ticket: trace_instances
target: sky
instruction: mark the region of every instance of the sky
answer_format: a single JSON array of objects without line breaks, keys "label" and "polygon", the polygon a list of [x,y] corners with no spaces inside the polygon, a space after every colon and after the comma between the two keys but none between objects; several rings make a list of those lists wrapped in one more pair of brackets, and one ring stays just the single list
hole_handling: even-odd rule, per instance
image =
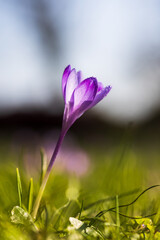
[{"label": "sky", "polygon": [[[160,99],[160,5],[158,0],[142,0],[128,1],[104,0],[100,1],[96,0],[67,1],[63,0],[59,1],[51,0],[44,1],[46,5],[46,16],[30,4],[26,4],[25,0],[21,1],[17,0],[13,1],[5,0],[7,1],[0,1],[0,29],[1,33],[0,42],[0,112],[12,111],[17,107],[31,106],[47,107],[49,102],[57,96],[62,100],[61,91],[61,78],[64,67],[70,64],[78,70],[82,70],[84,77],[94,76],[105,85],[112,85],[112,91],[94,110],[106,117],[120,122],[141,121],[159,109]],[[47,48],[48,42],[43,40],[37,25],[37,20],[47,17],[47,24],[55,31],[53,49],[49,50],[52,54],[48,55]]]}]

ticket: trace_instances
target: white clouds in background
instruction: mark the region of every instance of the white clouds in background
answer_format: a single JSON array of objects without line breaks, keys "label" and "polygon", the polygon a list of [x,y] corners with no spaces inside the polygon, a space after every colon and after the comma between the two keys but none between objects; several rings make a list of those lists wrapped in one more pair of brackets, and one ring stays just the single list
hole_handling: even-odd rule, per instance
[{"label": "white clouds in background", "polygon": [[[48,99],[57,92],[61,95],[60,86],[60,80],[64,66],[70,63],[74,67],[83,71],[85,77],[95,76],[105,84],[111,84],[113,88],[108,97],[104,100],[96,107],[98,111],[102,112],[107,116],[113,117],[122,121],[132,121],[143,118],[159,107],[160,99],[160,72],[159,68],[160,62],[160,4],[158,0],[149,1],[149,0],[121,1],[111,0],[105,1],[91,0],[73,1],[75,0],[64,1],[48,0],[47,2],[50,6],[50,17],[52,17],[53,23],[57,26],[61,49],[58,68],[48,69],[43,57],[37,37],[34,30],[28,22],[15,12],[8,9],[6,4],[4,8],[0,8],[1,35],[0,42],[0,52],[2,52],[0,60],[0,65],[4,67],[0,71],[0,77],[2,80],[0,90],[0,106],[12,104],[18,105],[31,102],[36,103],[47,104]],[[46,81],[47,71],[53,72],[53,84]]]}]

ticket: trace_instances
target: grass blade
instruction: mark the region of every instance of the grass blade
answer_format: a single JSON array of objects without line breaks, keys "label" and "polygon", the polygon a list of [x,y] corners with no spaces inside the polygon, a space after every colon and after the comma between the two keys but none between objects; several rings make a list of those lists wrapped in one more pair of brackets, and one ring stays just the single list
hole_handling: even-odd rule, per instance
[{"label": "grass blade", "polygon": [[78,219],[80,220],[82,211],[83,209],[83,199],[82,201],[80,211]]},{"label": "grass blade", "polygon": [[103,234],[99,229],[94,227],[93,225],[92,228],[95,232],[96,231],[97,234],[98,232],[99,237],[104,240],[105,240],[105,238]]},{"label": "grass blade", "polygon": [[17,182],[18,193],[19,201],[19,205],[21,208],[22,204],[22,187],[21,180],[19,172],[19,170],[20,169],[16,168]]},{"label": "grass blade", "polygon": [[119,211],[119,204],[118,195],[116,195],[116,222],[118,233],[119,233],[120,224]]},{"label": "grass blade", "polygon": [[28,211],[30,214],[32,210],[33,200],[33,178],[31,178],[30,181],[29,185],[28,198]]},{"label": "grass blade", "polygon": [[[126,218],[133,219],[140,219],[149,218],[153,216],[157,215],[157,212],[147,215],[139,217],[129,216],[119,212],[119,215]],[[112,210],[110,211],[116,213],[116,211],[114,210]]]},{"label": "grass blade", "polygon": [[[119,205],[119,208],[122,208],[130,206],[136,202],[142,195],[151,189],[158,187],[160,187],[160,185],[156,184],[158,185],[154,185],[150,187],[149,187],[142,192],[131,202],[127,204]],[[105,210],[101,211],[95,216],[96,218],[99,217],[103,216],[104,214],[110,211],[114,211],[115,212],[116,207],[112,207],[112,208]],[[94,224],[94,219],[92,222],[92,219],[89,225],[90,226]],[[149,216],[152,216],[156,214],[157,213],[154,213]],[[123,214],[118,213],[121,215]]]},{"label": "grass blade", "polygon": [[47,158],[43,149],[42,148],[40,152],[41,158],[41,171],[40,182],[40,186],[42,182],[47,168]]},{"label": "grass blade", "polygon": [[[143,194],[151,189],[155,188],[156,187],[160,187],[160,185],[154,185],[146,189],[135,198],[137,199],[135,199],[131,202],[128,204],[120,205],[119,208],[122,208],[130,206],[136,202]],[[105,210],[102,211],[97,214],[96,217],[100,217],[106,213],[108,212],[116,209],[116,207],[115,207]]]},{"label": "grass blade", "polygon": [[[92,203],[88,205],[83,207],[84,210],[86,210],[97,205],[107,202],[114,201],[116,196],[115,195],[110,197],[102,199],[101,199]],[[119,195],[119,199],[123,198],[127,196],[130,196],[136,193],[141,189],[138,188],[127,192],[125,192]]]}]

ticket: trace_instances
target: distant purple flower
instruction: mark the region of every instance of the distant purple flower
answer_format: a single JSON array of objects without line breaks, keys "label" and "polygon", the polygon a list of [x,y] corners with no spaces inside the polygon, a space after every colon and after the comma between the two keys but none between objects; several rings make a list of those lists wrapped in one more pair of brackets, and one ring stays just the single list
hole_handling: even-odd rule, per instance
[{"label": "distant purple flower", "polygon": [[83,176],[89,171],[90,167],[90,161],[89,157],[86,152],[74,146],[73,148],[68,147],[66,148],[61,149],[61,151],[57,160],[59,160],[54,164],[58,164],[56,165],[55,165],[58,170],[67,172],[70,174],[76,175],[77,177],[81,177]]},{"label": "distant purple flower", "polygon": [[62,88],[65,105],[63,120],[63,130],[68,130],[68,129],[85,111],[94,106],[99,102],[108,94],[111,89],[111,86],[109,86],[103,87],[102,83],[97,81],[97,79],[93,77],[87,78],[83,80],[81,71],[76,72],[76,70],[71,68],[70,64],[64,71],[62,78]]}]

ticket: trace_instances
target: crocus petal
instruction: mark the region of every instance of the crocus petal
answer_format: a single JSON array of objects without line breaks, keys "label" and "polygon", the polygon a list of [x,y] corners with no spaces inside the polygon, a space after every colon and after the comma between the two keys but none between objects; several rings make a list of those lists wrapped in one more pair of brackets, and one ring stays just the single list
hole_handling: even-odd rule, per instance
[{"label": "crocus petal", "polygon": [[70,100],[71,102],[71,97],[75,89],[78,85],[78,81],[76,71],[77,70],[73,69],[72,70],[69,75],[67,80],[65,94],[65,103],[69,103]]},{"label": "crocus petal", "polygon": [[69,64],[65,69],[63,73],[62,80],[62,89],[64,100],[65,98],[65,92],[67,80],[69,75],[71,71],[71,67]]},{"label": "crocus petal", "polygon": [[77,72],[77,74],[75,69],[71,69],[70,64],[65,70],[63,74],[62,81],[62,86],[63,94],[65,102],[65,106],[63,118],[62,132],[66,133],[73,123],[86,111],[94,106],[99,102],[108,94],[111,89],[111,85],[104,88],[102,83],[98,82],[96,78],[92,77],[82,80],[82,75],[81,71]]},{"label": "crocus petal", "polygon": [[98,86],[96,78],[91,77],[91,78],[86,79],[79,84],[78,86],[75,90],[73,94],[73,100],[74,104],[73,107],[73,111],[81,106],[82,103],[86,101],[93,101],[93,100],[95,97],[97,90]]},{"label": "crocus petal", "polygon": [[92,108],[94,106],[104,98],[110,91],[112,87],[110,86],[108,86],[106,87],[97,93],[93,101],[89,107],[90,108]]},{"label": "crocus petal", "polygon": [[[85,111],[91,108],[97,104],[99,102],[108,94],[111,89],[111,86],[108,86],[104,88],[98,92],[98,91],[97,89],[97,93],[94,99],[89,101],[84,101],[77,109],[73,114],[76,116],[76,119],[80,117]],[[101,83],[100,86],[103,86]]]},{"label": "crocus petal", "polygon": [[98,82],[98,88],[97,92],[102,91],[100,90],[104,89],[103,84],[100,82]]},{"label": "crocus petal", "polygon": [[68,129],[80,116],[81,118],[81,114],[82,116],[84,112],[88,109],[92,102],[93,101],[86,101],[82,103],[81,106],[76,109],[77,110],[72,111],[72,109],[70,112],[70,106],[66,105],[64,112],[63,121],[63,125],[64,129]]},{"label": "crocus petal", "polygon": [[82,80],[82,72],[80,71],[77,72],[78,83],[80,83]]},{"label": "crocus petal", "polygon": [[89,109],[92,102],[93,101],[86,101],[82,103],[77,109],[77,111],[76,109],[73,113],[74,116],[76,116],[76,119],[80,117],[87,109]]}]

